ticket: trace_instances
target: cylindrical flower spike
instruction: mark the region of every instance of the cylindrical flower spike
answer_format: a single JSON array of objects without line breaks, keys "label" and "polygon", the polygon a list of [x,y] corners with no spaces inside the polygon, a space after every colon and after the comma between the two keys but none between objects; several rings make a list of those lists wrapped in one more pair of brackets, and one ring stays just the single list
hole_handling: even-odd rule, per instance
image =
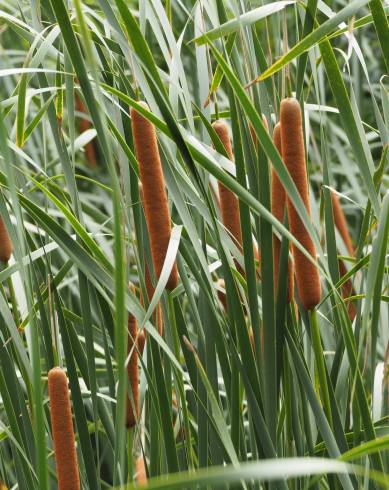
[{"label": "cylindrical flower spike", "polygon": [[341,205],[338,196],[333,192],[331,192],[331,198],[333,211],[334,221],[337,229],[342,238],[348,252],[350,256],[354,256],[354,249],[348,227],[346,219]]},{"label": "cylindrical flower spike", "polygon": [[[239,202],[237,196],[220,182],[218,184],[219,190],[220,202],[222,218],[222,222],[241,248],[242,242],[239,208]],[[219,119],[218,121],[214,122],[212,126],[219,138],[225,149],[229,159],[233,162],[233,154],[228,126],[226,122]]]},{"label": "cylindrical flower spike", "polygon": [[[140,406],[139,391],[138,353],[135,344],[137,342],[138,332],[137,320],[136,320],[135,316],[130,313],[128,316],[128,352],[129,358],[127,366],[127,370],[129,382],[131,389],[131,393],[129,393],[127,399],[126,422],[127,427],[130,428],[134,427],[139,417]],[[130,286],[133,291],[134,290],[133,286]]]},{"label": "cylindrical flower spike", "polygon": [[[301,111],[299,103],[296,99],[289,98],[282,101],[280,115],[283,160],[297,188],[309,216],[311,212],[309,198],[305,158],[304,142]],[[320,301],[321,289],[319,272],[316,266],[297,248],[292,246],[296,276],[296,281],[300,299],[303,306],[308,310],[314,309]],[[316,251],[314,243],[289,198],[287,200],[289,223],[289,227],[293,235],[304,247],[316,261]]]},{"label": "cylindrical flower spike", "polygon": [[145,332],[144,328],[138,335],[138,349],[141,356],[143,355],[146,338]]},{"label": "cylindrical flower spike", "polygon": [[[354,256],[354,249],[344,213],[338,197],[335,193],[331,192],[331,198],[335,225],[339,232],[350,256]],[[343,298],[347,298],[350,296],[355,294],[351,279],[349,279],[342,287],[342,294]],[[353,303],[349,301],[348,306],[348,312],[350,320],[353,321],[356,315],[356,309]],[[338,263],[340,275],[342,277],[347,273],[347,269],[343,261],[339,259]]]},{"label": "cylindrical flower spike", "polygon": [[[135,148],[138,161],[143,193],[143,200],[147,225],[149,233],[152,258],[155,272],[159,279],[163,266],[171,234],[171,224],[162,168],[158,146],[155,126],[132,107],[131,111],[132,129],[134,137]],[[176,264],[174,264],[166,286],[170,291],[178,285],[178,274]],[[148,110],[147,104],[142,103],[143,107]]]},{"label": "cylindrical flower spike", "polygon": [[54,453],[56,464],[59,490],[80,490],[80,485],[77,456],[75,446],[75,439],[72,420],[71,406],[68,389],[68,380],[64,371],[57,366],[48,372],[48,388],[50,404],[50,409],[54,449]]},{"label": "cylindrical flower spike", "polygon": [[7,263],[12,255],[13,249],[12,243],[5,225],[3,220],[0,216],[0,260],[3,262]]},{"label": "cylindrical flower spike", "polygon": [[[283,224],[286,205],[286,193],[274,169],[273,168],[272,173],[271,193],[272,211],[273,216]],[[281,249],[281,243],[277,236],[273,235],[274,285],[275,292],[277,292],[279,271],[279,265]],[[290,259],[288,262],[288,284],[287,299],[288,303],[293,299],[294,289],[293,264]],[[274,128],[273,133],[273,141],[280,155],[282,156],[281,130],[279,122]]]}]

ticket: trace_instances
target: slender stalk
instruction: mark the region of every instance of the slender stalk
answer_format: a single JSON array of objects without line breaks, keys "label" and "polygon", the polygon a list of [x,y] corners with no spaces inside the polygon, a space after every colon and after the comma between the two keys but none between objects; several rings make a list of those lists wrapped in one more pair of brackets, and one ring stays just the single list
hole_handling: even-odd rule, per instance
[{"label": "slender stalk", "polygon": [[318,374],[320,386],[320,391],[324,408],[330,427],[333,427],[331,407],[328,386],[327,373],[325,363],[325,359],[321,339],[319,326],[317,318],[317,313],[315,309],[310,312],[310,322],[311,340],[315,358],[316,366]]}]

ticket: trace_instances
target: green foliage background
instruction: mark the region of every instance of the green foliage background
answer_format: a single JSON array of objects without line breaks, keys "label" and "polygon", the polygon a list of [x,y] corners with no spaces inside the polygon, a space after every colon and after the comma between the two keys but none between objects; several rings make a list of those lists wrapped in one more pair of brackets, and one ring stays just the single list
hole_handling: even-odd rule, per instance
[{"label": "green foliage background", "polygon": [[[0,271],[0,476],[9,488],[40,489],[56,488],[47,391],[47,371],[56,364],[66,368],[70,383],[82,488],[133,487],[135,457],[144,455],[151,488],[388,488],[389,440],[387,375],[389,330],[388,260],[389,207],[387,154],[389,110],[387,75],[389,64],[388,4],[379,0],[327,1],[174,0],[16,1],[0,1],[0,212],[14,244],[13,258]],[[138,190],[138,168],[133,145],[129,108],[146,99],[151,110],[142,113],[156,125],[174,227],[165,266],[148,308],[141,306],[138,293],[145,292],[144,263],[151,264],[147,230]],[[311,314],[286,304],[287,243],[296,239],[271,215],[269,197],[270,170],[273,166],[316,243],[323,290],[322,304]],[[264,127],[260,114],[264,114],[271,129],[278,119],[280,99],[293,93],[303,106],[312,214],[311,224],[294,185]],[[127,433],[123,422],[127,388],[127,313],[135,314],[140,328],[147,329],[146,350],[140,363],[142,415],[136,428]],[[239,252],[221,223],[215,194],[217,179],[239,196],[244,254]],[[356,249],[355,257],[350,257],[334,225],[329,189],[338,191]],[[209,124],[220,116],[230,123],[234,146],[236,177]],[[278,295],[273,292],[272,228],[284,239]],[[340,290],[347,277],[353,280],[357,316],[351,324]],[[180,285],[171,294],[163,289],[175,258],[180,272]],[[165,332],[162,339],[154,326],[152,313],[161,299]],[[262,280],[256,280],[252,235],[262,251]],[[96,168],[88,165],[84,149],[92,140],[98,155]],[[218,278],[225,279],[228,314],[218,299]],[[338,256],[343,258],[349,271],[346,278],[339,277]],[[90,119],[91,128],[80,135],[79,119]],[[260,143],[257,155],[248,126],[252,125]],[[245,266],[246,278],[239,275],[232,256]],[[85,103],[86,113],[75,111],[76,96]],[[137,286],[136,296],[127,289],[128,280]],[[254,332],[254,353],[249,341],[249,328]]]}]

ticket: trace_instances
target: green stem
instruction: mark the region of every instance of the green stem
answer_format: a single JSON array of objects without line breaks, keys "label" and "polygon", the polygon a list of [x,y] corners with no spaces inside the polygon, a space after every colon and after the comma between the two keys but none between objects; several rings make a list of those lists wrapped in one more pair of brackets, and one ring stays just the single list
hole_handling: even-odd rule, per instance
[{"label": "green stem", "polygon": [[127,432],[127,444],[128,464],[128,483],[132,482],[134,477],[133,466],[133,436],[134,428],[129,428]]},{"label": "green stem", "polygon": [[327,376],[322,345],[321,340],[319,327],[317,318],[317,314],[316,310],[312,310],[310,314],[311,340],[314,352],[317,370],[319,379],[321,396],[323,401],[324,409],[326,415],[330,426],[333,428],[332,414],[328,387],[327,380]]},{"label": "green stem", "polygon": [[19,327],[20,325],[20,318],[18,310],[18,305],[16,300],[15,291],[13,286],[13,282],[10,276],[7,280],[12,307],[15,324]]}]

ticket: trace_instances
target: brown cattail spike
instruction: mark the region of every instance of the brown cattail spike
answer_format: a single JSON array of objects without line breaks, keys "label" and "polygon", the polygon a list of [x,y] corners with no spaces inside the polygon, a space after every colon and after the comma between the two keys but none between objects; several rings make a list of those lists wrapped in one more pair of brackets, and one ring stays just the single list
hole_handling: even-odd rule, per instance
[{"label": "brown cattail spike", "polygon": [[[93,141],[88,142],[84,148],[86,160],[91,167],[96,167],[97,163],[97,159],[95,146]],[[79,122],[79,130],[81,134],[90,129],[92,126],[89,120],[82,116]],[[75,100],[75,105],[76,109],[80,114],[85,115],[87,111],[84,104],[81,99],[77,94]]]},{"label": "brown cattail spike", "polygon": [[143,329],[138,335],[138,349],[141,356],[143,355],[145,344],[146,339],[145,330]]},{"label": "brown cattail spike", "polygon": [[[164,184],[164,179],[158,146],[155,126],[134,109],[131,109],[132,128],[133,132],[136,153],[139,165],[140,177],[142,185],[145,213],[147,225],[150,236],[150,242],[152,257],[154,268],[157,278],[159,278],[162,270],[171,234],[171,225],[167,197]],[[174,264],[166,286],[170,291],[178,285],[178,274],[176,264]],[[148,109],[147,104],[142,103],[143,108]]]},{"label": "brown cattail spike", "polygon": [[13,249],[12,243],[10,239],[9,235],[4,223],[3,219],[0,216],[0,260],[3,262],[7,263],[12,255]]},{"label": "brown cattail spike", "polygon": [[[237,196],[220,182],[218,183],[222,220],[224,225],[235,240],[237,245],[241,250],[242,242],[241,227],[240,223],[239,202]],[[233,155],[228,126],[225,121],[219,120],[214,122],[212,126],[219,138],[225,149],[229,159],[233,161]],[[240,267],[237,268],[242,272]]]},{"label": "brown cattail spike", "polygon": [[[331,198],[335,225],[339,232],[350,256],[354,256],[354,249],[348,228],[346,219],[337,194],[331,192]],[[347,298],[350,296],[355,294],[355,290],[353,288],[351,279],[349,279],[342,285],[342,294],[343,298]],[[356,315],[356,309],[353,303],[349,301],[348,306],[348,312],[350,320],[353,321]],[[338,263],[340,275],[342,277],[347,273],[347,269],[343,261],[339,259]]]},{"label": "brown cattail spike", "polygon": [[338,197],[334,192],[331,192],[331,199],[332,203],[333,213],[335,224],[342,238],[348,252],[350,256],[354,256],[354,249],[348,227],[346,219]]},{"label": "brown cattail spike", "polygon": [[[138,354],[135,344],[137,342],[138,332],[138,328],[136,318],[130,313],[128,316],[128,352],[129,358],[127,366],[127,370],[129,382],[132,391],[128,395],[127,400],[126,423],[127,427],[130,428],[134,427],[139,417],[140,408],[139,389]],[[133,291],[134,292],[133,286],[130,286]]]},{"label": "brown cattail spike", "polygon": [[48,372],[48,389],[49,395],[52,430],[54,445],[54,453],[56,464],[59,490],[79,490],[80,486],[77,457],[75,446],[75,438],[73,428],[71,407],[68,389],[68,380],[64,371],[57,366]]},{"label": "brown cattail spike", "polygon": [[[283,158],[285,164],[297,188],[301,198],[309,215],[310,215],[310,207],[305,158],[304,141],[302,123],[302,118],[300,106],[297,99],[289,98],[282,101],[280,115],[282,148]],[[317,267],[310,261],[306,257],[300,250],[292,246],[296,276],[297,287],[302,305],[308,310],[314,309],[320,301],[321,293],[320,277]],[[289,221],[289,225],[291,232],[294,236],[304,247],[312,257],[316,260],[316,250],[313,241],[294,207],[288,198],[287,200]]]},{"label": "brown cattail spike", "polygon": [[[222,220],[224,225],[235,239],[238,245],[242,245],[242,243],[239,208],[239,204],[238,199],[235,194],[224,186],[223,184],[219,183],[219,190]],[[223,145],[230,160],[233,161],[233,155],[229,133],[228,125],[224,121],[218,120],[212,125],[220,140]]]},{"label": "brown cattail spike", "polygon": [[[286,205],[286,193],[274,169],[272,171],[271,194],[272,213],[275,218],[283,224]],[[277,236],[273,235],[273,249],[274,271],[274,286],[275,292],[277,292],[279,272],[279,266],[281,247],[281,243]],[[292,261],[288,260],[288,285],[287,298],[288,304],[293,298],[294,287],[293,266]],[[273,141],[280,155],[282,155],[281,132],[280,124],[279,123],[274,127],[273,134]]]}]

